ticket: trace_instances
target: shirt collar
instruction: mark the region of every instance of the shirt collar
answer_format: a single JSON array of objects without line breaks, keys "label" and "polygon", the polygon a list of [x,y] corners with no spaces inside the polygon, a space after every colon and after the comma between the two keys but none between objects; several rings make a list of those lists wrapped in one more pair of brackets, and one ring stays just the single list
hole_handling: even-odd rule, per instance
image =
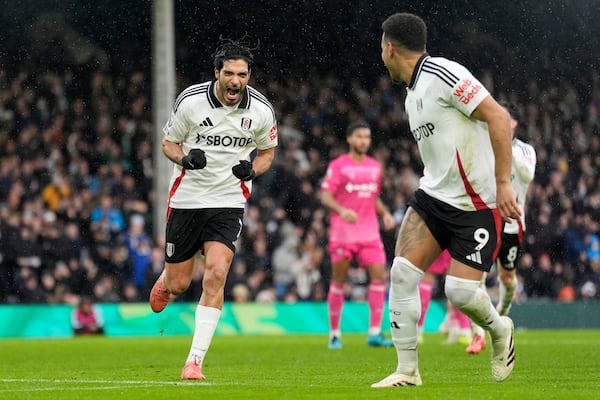
[{"label": "shirt collar", "polygon": [[411,80],[409,86],[408,84],[409,89],[413,89],[420,74],[422,67],[425,62],[431,56],[427,53],[424,53],[419,59],[416,64],[412,74]]},{"label": "shirt collar", "polygon": [[[219,108],[224,106],[217,97],[215,93],[216,87],[216,80],[213,80],[210,85],[208,92],[208,98],[209,102],[213,108]],[[248,86],[247,85],[240,101],[236,106],[239,110],[239,108],[245,109],[249,109],[250,105],[250,98]]]}]

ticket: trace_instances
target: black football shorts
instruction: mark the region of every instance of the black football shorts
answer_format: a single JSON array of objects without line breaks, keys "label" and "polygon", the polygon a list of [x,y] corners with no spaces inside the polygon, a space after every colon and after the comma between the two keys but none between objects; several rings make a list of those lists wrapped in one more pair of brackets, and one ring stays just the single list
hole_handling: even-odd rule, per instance
[{"label": "black football shorts", "polygon": [[515,263],[518,259],[520,255],[521,249],[521,243],[520,238],[518,234],[514,234],[502,233],[501,240],[501,244],[497,259],[499,260],[501,264],[504,269],[511,270],[515,268]]},{"label": "black football shorts", "polygon": [[453,258],[476,269],[486,272],[490,270],[499,250],[500,234],[503,228],[503,222],[497,209],[487,209],[472,211],[463,211],[430,196],[419,188],[409,201],[409,205],[420,215],[435,238],[443,249],[447,249]]},{"label": "black football shorts", "polygon": [[242,221],[244,210],[235,208],[207,208],[205,209],[169,209],[166,230],[165,260],[170,263],[178,263],[192,258],[202,247],[206,241],[215,241],[223,243],[235,253],[236,243],[242,231]]}]

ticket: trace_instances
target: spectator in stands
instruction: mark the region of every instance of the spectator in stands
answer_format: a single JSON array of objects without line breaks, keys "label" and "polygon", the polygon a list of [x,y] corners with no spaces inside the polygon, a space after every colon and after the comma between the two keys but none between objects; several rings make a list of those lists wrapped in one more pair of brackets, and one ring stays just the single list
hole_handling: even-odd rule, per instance
[{"label": "spectator in stands", "polygon": [[19,296],[19,301],[26,304],[39,303],[46,303],[47,301],[46,295],[43,289],[39,285],[39,281],[37,277],[37,271],[33,271],[31,268],[25,267],[20,269],[17,284],[18,285],[17,292]]},{"label": "spectator in stands", "polygon": [[232,289],[232,294],[233,302],[238,303],[244,303],[249,301],[250,299],[250,291],[248,287],[244,284],[242,283],[237,283]]},{"label": "spectator in stands", "polygon": [[43,272],[40,281],[42,290],[45,292],[46,303],[50,304],[59,304],[63,302],[62,293],[61,287],[56,284],[56,281],[51,271],[50,270]]},{"label": "spectator in stands", "polygon": [[71,312],[71,327],[72,325],[74,335],[99,335],[104,334],[104,322],[101,310],[95,305],[94,305],[89,297],[82,297],[77,307]]},{"label": "spectator in stands", "polygon": [[51,182],[43,188],[41,195],[43,199],[46,203],[51,211],[56,211],[59,207],[63,199],[67,198],[72,194],[72,190],[68,181],[60,172],[53,174],[52,182]]},{"label": "spectator in stands", "polygon": [[146,284],[146,271],[151,263],[151,255],[152,243],[151,239],[144,229],[145,225],[145,221],[143,216],[139,214],[135,214],[130,217],[128,229],[123,240],[128,251],[128,257],[131,261],[131,265],[132,273],[131,277],[124,277],[130,279],[136,287],[141,291]]},{"label": "spectator in stands", "polygon": [[294,284],[296,291],[299,300],[310,300],[313,296],[314,285],[321,281],[321,267],[324,256],[324,252],[323,248],[319,246],[316,233],[312,230],[308,229],[301,239],[298,249],[299,257],[296,262],[290,267],[295,274],[295,280]]},{"label": "spectator in stands", "polygon": [[[538,258],[537,263],[533,264],[525,277],[524,288],[525,292],[529,298],[533,297],[550,299],[555,297],[553,280],[554,278],[554,274],[551,257],[546,253],[542,253]],[[527,259],[523,261],[530,261]]]},{"label": "spectator in stands", "polygon": [[154,245],[151,250],[151,259],[149,267],[146,270],[144,284],[140,294],[143,299],[148,298],[152,287],[157,278],[160,276],[164,267],[164,248],[158,245]]},{"label": "spectator in stands", "polygon": [[279,300],[283,299],[286,293],[291,289],[294,284],[295,277],[291,266],[299,260],[298,249],[300,242],[300,237],[303,231],[301,228],[295,226],[289,221],[284,223],[280,230],[281,234],[281,242],[274,250],[272,254],[271,264],[273,269],[273,283],[275,290],[276,298]]},{"label": "spectator in stands", "polygon": [[90,217],[92,225],[90,229],[102,231],[109,234],[110,234],[111,239],[125,231],[125,224],[122,211],[113,205],[113,199],[109,193],[103,193],[100,197],[100,203],[92,212]]}]

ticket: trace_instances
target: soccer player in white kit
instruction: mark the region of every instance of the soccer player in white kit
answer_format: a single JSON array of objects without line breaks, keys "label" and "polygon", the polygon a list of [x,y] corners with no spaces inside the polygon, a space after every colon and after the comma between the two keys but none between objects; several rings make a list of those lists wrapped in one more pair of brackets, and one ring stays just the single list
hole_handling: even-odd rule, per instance
[{"label": "soccer player in white kit", "polygon": [[399,230],[395,253],[390,273],[391,285],[389,299],[390,325],[398,360],[396,371],[371,387],[387,387],[421,385],[417,349],[417,323],[420,312],[418,284],[424,272],[444,249],[448,249],[452,258],[448,269],[444,288],[448,300],[490,334],[492,351],[491,370],[495,381],[506,380],[514,367],[513,324],[510,318],[498,314],[486,292],[478,286],[483,273],[489,271],[498,251],[503,223],[519,218],[521,214],[510,182],[511,160],[511,135],[509,114],[494,99],[482,84],[462,65],[444,58],[431,56],[426,52],[427,29],[424,21],[414,14],[396,13],[382,23],[381,56],[392,80],[405,83],[407,87],[405,105],[411,131],[417,143],[424,167],[423,175]]},{"label": "soccer player in white kit", "polygon": [[[221,41],[214,55],[214,80],[188,87],[176,99],[171,116],[164,128],[162,143],[163,152],[174,164],[169,190],[166,232],[165,269],[151,290],[150,303],[153,312],[161,312],[167,305],[172,296],[180,294],[189,287],[193,275],[195,254],[201,249],[205,259],[205,270],[202,283],[202,293],[195,314],[195,327],[191,347],[181,375],[185,380],[205,380],[201,367],[215,331],[224,301],[224,286],[235,251],[236,244],[242,229],[242,220],[245,204],[251,193],[252,180],[270,169],[274,156],[274,150],[278,142],[276,117],[272,105],[263,95],[249,85],[253,56],[248,46],[241,41],[225,39]],[[251,155],[255,150],[257,155],[251,160]]]},{"label": "soccer player in white kit", "polygon": [[[521,218],[505,225],[501,238],[502,243],[496,261],[499,280],[499,297],[496,308],[500,315],[508,315],[513,301],[518,283],[516,275],[516,262],[519,257],[525,230],[525,214],[523,213]],[[535,150],[531,145],[522,141],[515,136],[515,132],[518,125],[518,112],[514,105],[501,103],[510,114],[513,137],[512,144],[512,161],[511,184],[516,193],[519,206],[524,212],[528,188],[534,177],[537,157]],[[477,354],[486,348],[485,332],[477,325],[473,325],[473,340],[466,349],[468,354]],[[481,281],[481,285],[485,290],[485,274]]]},{"label": "soccer player in white kit", "polygon": [[378,216],[381,217],[384,229],[391,230],[395,225],[394,218],[380,199],[382,168],[378,161],[367,155],[371,142],[371,130],[368,124],[361,122],[354,122],[347,127],[346,137],[350,150],[330,162],[321,186],[321,202],[330,212],[329,243],[328,248],[332,264],[332,277],[327,298],[330,330],[328,347],[333,350],[342,348],[340,320],[345,297],[344,288],[352,259],[356,259],[360,268],[366,268],[369,278],[367,300],[369,308],[369,322],[367,344],[372,347],[393,347],[393,342],[382,335],[381,328],[382,314],[384,309],[386,292],[384,279],[385,275],[386,255],[380,232]]}]

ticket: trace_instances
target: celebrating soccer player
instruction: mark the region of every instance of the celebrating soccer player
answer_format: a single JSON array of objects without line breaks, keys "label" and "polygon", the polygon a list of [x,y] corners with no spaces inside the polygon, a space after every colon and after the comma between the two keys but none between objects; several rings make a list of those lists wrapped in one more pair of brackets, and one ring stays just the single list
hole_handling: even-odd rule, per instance
[{"label": "celebrating soccer player", "polygon": [[[205,380],[201,367],[216,328],[224,301],[224,286],[242,228],[243,210],[251,192],[252,180],[270,169],[278,140],[276,118],[272,105],[263,95],[249,85],[253,56],[250,48],[242,41],[222,40],[214,55],[214,80],[188,87],[176,99],[171,116],[165,126],[162,142],[163,152],[174,164],[169,190],[166,232],[166,260],[164,270],[152,289],[149,303],[154,312],[160,312],[166,307],[171,297],[185,291],[191,283],[194,266],[194,255],[201,249],[205,258],[205,269],[202,285],[202,293],[195,314],[195,327],[190,351],[181,374],[182,379]],[[249,156],[256,148],[258,153],[252,161]]]},{"label": "celebrating soccer player", "polygon": [[342,347],[340,322],[344,298],[344,287],[352,259],[356,258],[360,267],[366,268],[370,279],[367,298],[370,312],[367,345],[377,347],[391,347],[394,343],[381,334],[381,323],[385,300],[385,286],[384,282],[386,258],[383,244],[380,236],[378,214],[381,218],[385,229],[390,230],[394,228],[396,222],[379,197],[381,176],[381,165],[373,158],[367,155],[371,142],[371,129],[366,123],[358,122],[350,125],[345,132],[350,151],[331,161],[321,187],[321,202],[331,211],[328,249],[331,255],[332,267],[332,276],[328,296],[328,303],[330,330],[329,349],[338,349]]},{"label": "celebrating soccer player", "polygon": [[452,259],[448,268],[444,288],[448,300],[490,334],[492,352],[491,369],[495,381],[506,380],[514,367],[513,324],[509,317],[499,315],[486,292],[479,287],[481,276],[490,269],[498,250],[503,219],[507,223],[522,216],[510,180],[512,154],[510,120],[507,111],[497,103],[484,86],[463,66],[446,58],[430,56],[426,50],[427,31],[425,22],[414,14],[396,13],[382,23],[381,56],[392,80],[407,84],[405,109],[424,167],[419,187],[409,202],[410,206],[399,229],[395,254],[390,273],[391,283],[389,301],[390,323],[398,360],[395,372],[371,386],[378,387],[422,385],[418,363],[417,344],[417,323],[420,313],[418,284],[424,272],[444,249],[448,249]]}]

